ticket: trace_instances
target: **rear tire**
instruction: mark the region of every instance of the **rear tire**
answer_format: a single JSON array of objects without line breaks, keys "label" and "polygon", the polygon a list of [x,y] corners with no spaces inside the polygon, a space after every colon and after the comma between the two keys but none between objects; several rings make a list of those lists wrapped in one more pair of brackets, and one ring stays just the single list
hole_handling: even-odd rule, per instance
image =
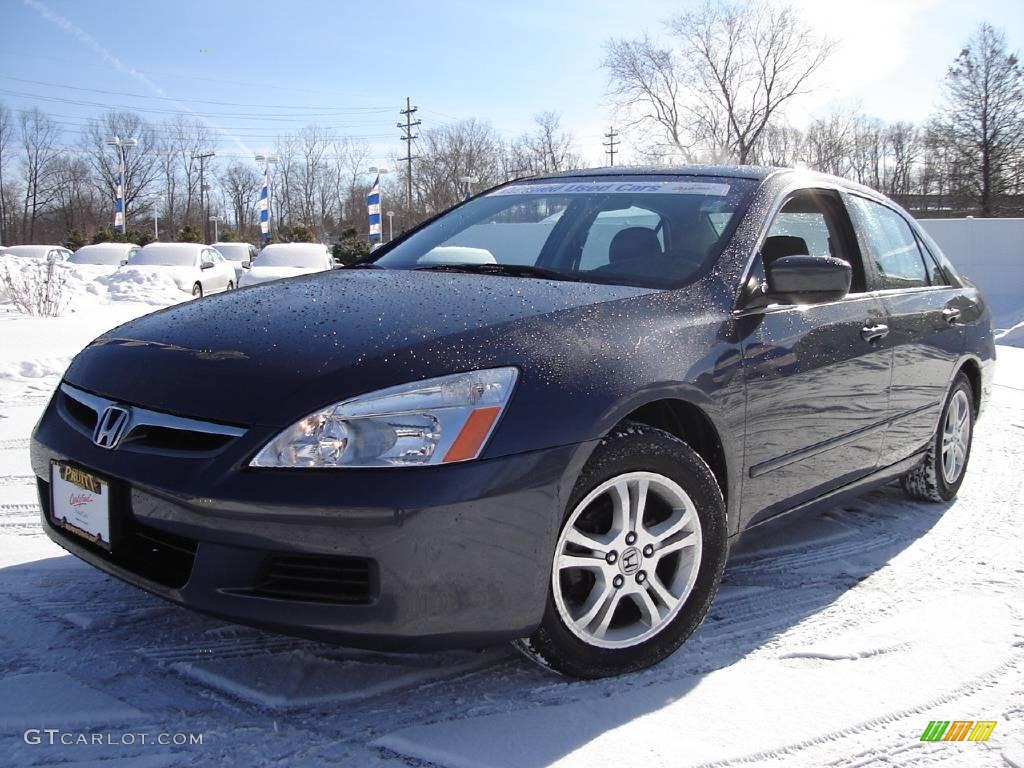
[{"label": "rear tire", "polygon": [[235,285],[233,281],[229,281],[226,287],[226,291],[230,291],[235,289]]},{"label": "rear tire", "polygon": [[546,608],[540,627],[528,638],[514,642],[517,648],[533,661],[565,675],[584,678],[600,678],[639,670],[660,662],[677,650],[703,620],[718,589],[726,559],[728,543],[725,503],[715,477],[703,459],[683,441],[662,430],[627,421],[614,429],[598,446],[581,473],[569,501],[553,556]]},{"label": "rear tire", "polygon": [[195,298],[201,298],[203,295],[203,289],[201,283],[196,282],[192,289],[192,296]]},{"label": "rear tire", "polygon": [[919,465],[901,478],[901,484],[906,494],[913,499],[935,502],[945,502],[955,497],[965,476],[973,440],[974,412],[973,391],[970,382],[964,373],[960,372],[956,377],[943,405],[942,414],[924,459]]}]

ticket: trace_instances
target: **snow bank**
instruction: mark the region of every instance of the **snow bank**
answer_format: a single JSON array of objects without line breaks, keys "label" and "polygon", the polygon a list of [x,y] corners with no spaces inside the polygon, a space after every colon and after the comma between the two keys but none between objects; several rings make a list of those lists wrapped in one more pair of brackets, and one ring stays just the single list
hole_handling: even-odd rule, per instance
[{"label": "snow bank", "polygon": [[1024,319],[1012,327],[1008,329],[997,332],[995,336],[996,343],[1002,345],[1024,348]]},{"label": "snow bank", "polygon": [[[107,305],[117,302],[126,302],[156,306],[166,306],[191,298],[180,290],[169,276],[154,272],[141,272],[127,268],[116,269],[98,265],[77,265],[65,262],[56,264],[57,273],[64,279],[64,314],[77,313],[92,306]],[[46,266],[37,261],[11,256],[0,256],[0,278],[7,272],[19,283]],[[5,281],[0,279],[0,306],[11,304]]]}]

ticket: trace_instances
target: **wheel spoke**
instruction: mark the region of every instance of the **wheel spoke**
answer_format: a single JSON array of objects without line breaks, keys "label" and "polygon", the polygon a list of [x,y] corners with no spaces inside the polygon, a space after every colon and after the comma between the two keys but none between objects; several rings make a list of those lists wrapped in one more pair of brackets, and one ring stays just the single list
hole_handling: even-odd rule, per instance
[{"label": "wheel spoke", "polygon": [[608,580],[600,579],[591,591],[587,601],[583,606],[583,614],[575,621],[576,627],[586,630],[617,591]]},{"label": "wheel spoke", "polygon": [[674,552],[695,546],[697,542],[697,535],[693,533],[688,533],[674,540],[656,547],[653,557],[658,560]]},{"label": "wheel spoke", "polygon": [[597,615],[599,616],[598,624],[593,631],[594,636],[600,639],[604,638],[620,602],[623,594],[621,590],[612,588],[611,593],[606,596]]},{"label": "wheel spoke", "polygon": [[629,531],[637,531],[642,523],[645,510],[649,486],[648,480],[640,480],[630,486],[630,506]]},{"label": "wheel spoke", "polygon": [[574,555],[562,553],[557,560],[559,570],[563,570],[571,568],[579,568],[603,570],[607,564],[603,558]]},{"label": "wheel spoke", "polygon": [[663,544],[667,543],[678,533],[688,526],[692,521],[692,512],[686,508],[673,510],[673,515],[679,516],[664,528],[664,524],[649,531],[656,545],[659,543]]},{"label": "wheel spoke", "polygon": [[661,612],[658,606],[647,589],[639,589],[638,591],[631,593],[631,597],[639,609],[641,614],[641,620],[649,627],[653,627],[661,622]]},{"label": "wheel spoke", "polygon": [[608,535],[614,537],[629,529],[629,517],[631,505],[628,484],[621,481],[608,490],[613,505],[611,530]]},{"label": "wheel spoke", "polygon": [[597,539],[575,527],[571,527],[566,534],[566,542],[602,555],[606,554],[608,550],[608,544]]},{"label": "wheel spoke", "polygon": [[652,573],[647,582],[648,588],[653,591],[660,601],[668,611],[672,611],[679,599],[672,595],[656,573]]}]

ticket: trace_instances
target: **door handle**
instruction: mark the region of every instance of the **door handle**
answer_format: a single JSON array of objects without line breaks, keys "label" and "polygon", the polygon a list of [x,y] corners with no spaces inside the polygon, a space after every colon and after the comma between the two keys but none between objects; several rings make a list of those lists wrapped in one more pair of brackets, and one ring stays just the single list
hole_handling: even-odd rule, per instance
[{"label": "door handle", "polygon": [[941,312],[948,325],[956,325],[959,321],[961,317],[961,309],[954,307],[947,307]]},{"label": "door handle", "polygon": [[880,340],[889,334],[889,327],[883,323],[870,326],[866,326],[861,329],[861,336],[866,342],[871,343]]}]

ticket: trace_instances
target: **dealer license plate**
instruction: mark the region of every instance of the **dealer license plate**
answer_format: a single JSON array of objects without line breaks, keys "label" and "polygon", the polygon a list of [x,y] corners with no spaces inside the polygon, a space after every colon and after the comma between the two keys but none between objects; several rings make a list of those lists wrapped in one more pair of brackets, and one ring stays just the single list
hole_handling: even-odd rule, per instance
[{"label": "dealer license plate", "polygon": [[54,525],[110,551],[110,484],[91,473],[61,462],[52,462],[51,467],[51,517]]}]

